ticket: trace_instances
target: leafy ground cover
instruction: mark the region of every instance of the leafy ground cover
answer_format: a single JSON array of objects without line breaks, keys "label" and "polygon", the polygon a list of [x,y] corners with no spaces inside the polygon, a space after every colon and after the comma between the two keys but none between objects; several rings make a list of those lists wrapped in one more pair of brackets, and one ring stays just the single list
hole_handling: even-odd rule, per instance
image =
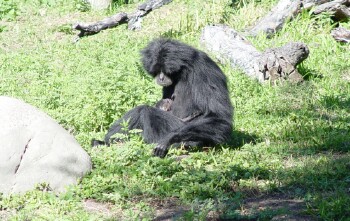
[{"label": "leafy ground cover", "polygon": [[201,49],[199,39],[202,28],[207,24],[224,23],[240,31],[250,26],[260,17],[266,14],[275,1],[269,0],[205,0],[177,0],[149,14],[143,21],[143,29],[135,32],[127,30],[125,25],[85,38],[74,44],[75,33],[70,28],[75,21],[96,21],[119,11],[133,11],[139,1],[115,1],[115,5],[105,12],[90,11],[81,1],[57,0],[0,0],[0,94],[19,98],[45,111],[73,134],[92,157],[94,167],[91,173],[77,185],[69,188],[66,193],[56,194],[49,191],[42,184],[35,190],[22,195],[0,196],[0,219],[19,220],[159,220],[172,216],[180,220],[272,220],[291,219],[302,220],[350,220],[350,45],[336,43],[329,34],[337,24],[350,29],[350,23],[334,23],[329,14],[314,16],[305,10],[273,37],[268,40],[264,35],[249,39],[259,50],[280,46],[290,41],[303,41],[310,47],[310,57],[298,67],[306,81],[299,85],[282,84],[275,86],[257,83],[225,64],[220,66],[228,77],[232,101],[235,107],[234,123],[236,128],[231,143],[212,148],[172,150],[164,160],[150,156],[153,146],[144,144],[138,134],[131,134],[127,142],[109,147],[91,148],[89,144],[92,137],[103,137],[110,123],[134,106],[142,104],[154,104],[161,94],[160,88],[147,76],[142,68],[139,51],[152,39],[159,36],[175,38]]}]

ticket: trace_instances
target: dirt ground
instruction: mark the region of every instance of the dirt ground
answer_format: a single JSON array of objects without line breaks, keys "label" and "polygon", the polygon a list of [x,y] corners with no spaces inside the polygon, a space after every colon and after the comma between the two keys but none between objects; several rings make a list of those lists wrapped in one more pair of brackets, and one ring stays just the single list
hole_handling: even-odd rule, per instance
[{"label": "dirt ground", "polygon": [[[300,199],[292,199],[285,195],[281,194],[272,194],[256,197],[252,197],[245,199],[240,207],[240,210],[236,211],[238,217],[234,219],[230,218],[222,218],[218,212],[209,212],[207,219],[212,221],[217,220],[217,221],[240,220],[247,220],[251,221],[260,219],[262,217],[258,215],[262,213],[270,214],[271,220],[298,221],[312,221],[316,219],[304,213],[306,206],[304,201]],[[173,198],[162,200],[151,200],[149,203],[154,210],[154,221],[160,221],[177,220],[190,210],[190,208],[179,204],[179,200]],[[84,200],[84,206],[86,210],[92,213],[96,213],[101,214],[106,217],[121,218],[123,213],[122,210],[114,210],[112,204],[98,202],[94,200]]]}]

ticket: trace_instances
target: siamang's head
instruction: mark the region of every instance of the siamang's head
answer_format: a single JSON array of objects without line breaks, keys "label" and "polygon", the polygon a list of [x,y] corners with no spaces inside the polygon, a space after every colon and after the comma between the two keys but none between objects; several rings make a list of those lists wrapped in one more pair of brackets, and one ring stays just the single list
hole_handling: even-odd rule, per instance
[{"label": "siamang's head", "polygon": [[141,51],[143,65],[146,71],[152,76],[156,79],[157,84],[165,87],[171,85],[182,77],[185,69],[188,69],[192,67],[193,62],[197,55],[197,51],[191,47],[175,40],[160,38],[161,39],[156,39],[150,42],[146,48]]}]

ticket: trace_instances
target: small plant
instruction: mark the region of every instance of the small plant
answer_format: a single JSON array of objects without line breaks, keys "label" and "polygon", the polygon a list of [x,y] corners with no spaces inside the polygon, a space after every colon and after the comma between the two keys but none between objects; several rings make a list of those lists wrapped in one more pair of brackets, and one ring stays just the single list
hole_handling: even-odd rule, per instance
[{"label": "small plant", "polygon": [[0,33],[3,32],[7,31],[7,26],[3,25],[0,25]]},{"label": "small plant", "polygon": [[10,21],[15,20],[19,13],[18,8],[16,3],[15,3],[11,0],[0,0],[0,20],[5,20]]},{"label": "small plant", "polygon": [[90,7],[89,3],[85,0],[77,0],[75,6],[75,7],[78,11],[85,12],[89,11],[91,7]]}]

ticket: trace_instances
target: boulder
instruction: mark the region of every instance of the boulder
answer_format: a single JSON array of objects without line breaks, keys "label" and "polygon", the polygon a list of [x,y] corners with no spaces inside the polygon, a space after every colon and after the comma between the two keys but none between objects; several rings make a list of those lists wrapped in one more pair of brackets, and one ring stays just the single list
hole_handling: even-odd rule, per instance
[{"label": "boulder", "polygon": [[92,9],[97,10],[102,10],[106,9],[111,5],[112,1],[113,0],[87,0],[87,2],[89,2]]},{"label": "boulder", "polygon": [[3,96],[0,96],[0,192],[7,194],[12,193],[21,193],[34,188],[36,184],[43,183],[48,184],[51,189],[59,192],[64,190],[67,185],[75,184],[78,178],[82,178],[85,174],[91,170],[91,160],[88,154],[82,148],[73,136],[67,132],[64,128],[46,114],[36,108],[17,99]]}]

